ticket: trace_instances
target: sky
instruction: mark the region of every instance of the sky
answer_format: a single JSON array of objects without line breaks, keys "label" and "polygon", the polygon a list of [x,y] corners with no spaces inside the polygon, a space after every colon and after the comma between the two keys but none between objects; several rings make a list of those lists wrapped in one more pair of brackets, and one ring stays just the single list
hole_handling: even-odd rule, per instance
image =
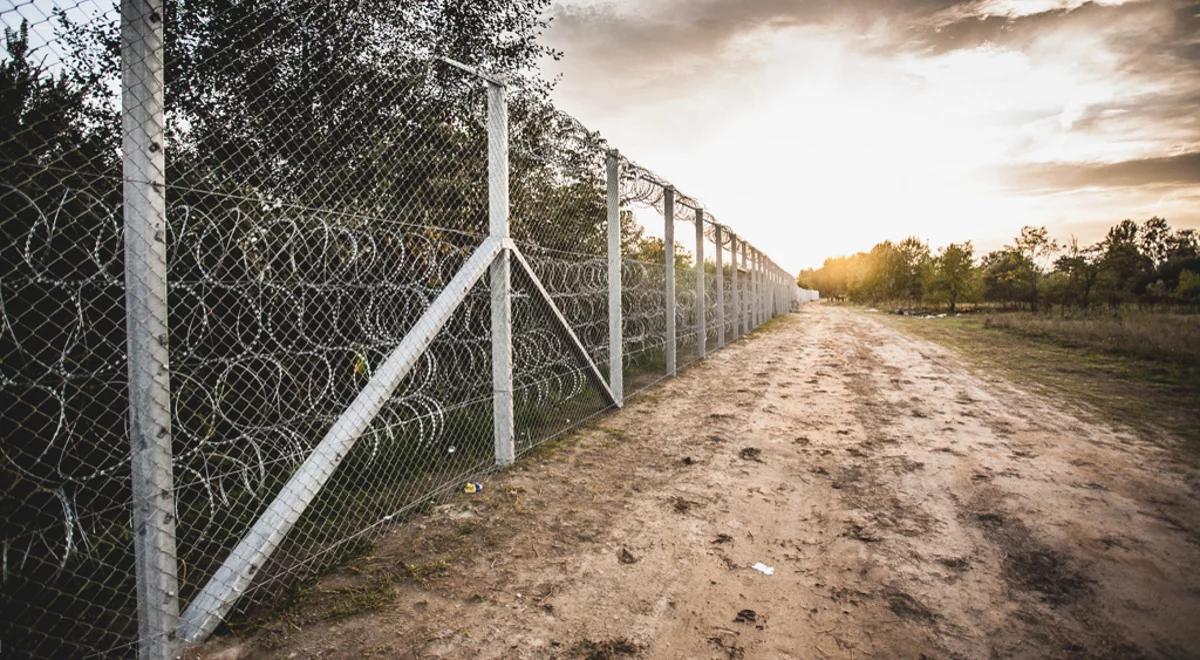
[{"label": "sky", "polygon": [[564,54],[559,62],[545,61],[544,72],[559,77],[554,100],[630,157],[670,180],[790,271],[820,264],[825,257],[868,249],[881,240],[915,235],[937,246],[971,239],[979,252],[1006,244],[1023,225],[1046,225],[1058,239],[1094,243],[1117,221],[1163,216],[1175,227],[1200,227],[1200,2],[1029,0],[555,0],[545,41]]}]

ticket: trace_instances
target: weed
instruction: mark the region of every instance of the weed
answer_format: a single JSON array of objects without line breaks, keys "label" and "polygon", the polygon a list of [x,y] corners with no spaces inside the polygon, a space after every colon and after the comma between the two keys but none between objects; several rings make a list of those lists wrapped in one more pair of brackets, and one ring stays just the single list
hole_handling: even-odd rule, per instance
[{"label": "weed", "polygon": [[320,593],[323,602],[331,603],[325,618],[331,620],[346,618],[380,610],[395,599],[394,583],[396,579],[390,575],[385,575],[365,584]]},{"label": "weed", "polygon": [[409,576],[416,582],[423,584],[434,578],[444,577],[450,574],[451,564],[447,557],[441,557],[428,561],[403,565]]}]

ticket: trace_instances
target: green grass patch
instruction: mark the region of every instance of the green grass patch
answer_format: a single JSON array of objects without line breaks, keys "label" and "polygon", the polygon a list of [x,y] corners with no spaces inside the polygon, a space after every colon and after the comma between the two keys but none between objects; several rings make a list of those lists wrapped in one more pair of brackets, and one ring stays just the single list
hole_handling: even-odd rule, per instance
[{"label": "green grass patch", "polygon": [[749,338],[754,338],[781,329],[788,319],[789,315],[785,313],[768,319],[763,323],[746,334],[745,336]]},{"label": "green grass patch", "polygon": [[[917,336],[954,348],[970,365],[1005,375],[1008,379],[1078,405],[1097,418],[1153,435],[1162,430],[1182,439],[1189,454],[1200,458],[1200,360],[1191,358],[1182,337],[1192,336],[1200,325],[1200,317],[1099,319],[1041,318],[1031,314],[993,314],[927,319],[881,314],[877,317]],[[1170,328],[1169,334],[1156,342],[1148,339],[1155,331],[1165,332],[1171,324],[1191,324],[1181,328]]]}]

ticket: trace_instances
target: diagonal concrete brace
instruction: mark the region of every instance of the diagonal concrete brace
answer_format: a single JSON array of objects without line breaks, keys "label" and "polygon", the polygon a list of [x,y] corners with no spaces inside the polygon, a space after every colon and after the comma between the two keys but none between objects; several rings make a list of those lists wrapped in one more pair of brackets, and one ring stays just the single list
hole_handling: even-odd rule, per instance
[{"label": "diagonal concrete brace", "polygon": [[529,278],[539,295],[538,297],[556,319],[569,340],[570,346],[578,359],[585,368],[586,373],[594,386],[604,394],[610,404],[618,408],[623,406],[617,399],[594,362],[590,357],[575,333],[518,248],[509,241],[507,247]]},{"label": "diagonal concrete brace", "polygon": [[490,237],[481,244],[376,371],[354,400],[339,417],[318,445],[283,487],[280,492],[189,605],[181,617],[179,633],[184,640],[197,643],[210,635],[234,604],[248,589],[256,575],[308,507],[411,369],[470,291],[505,247],[503,239]]}]

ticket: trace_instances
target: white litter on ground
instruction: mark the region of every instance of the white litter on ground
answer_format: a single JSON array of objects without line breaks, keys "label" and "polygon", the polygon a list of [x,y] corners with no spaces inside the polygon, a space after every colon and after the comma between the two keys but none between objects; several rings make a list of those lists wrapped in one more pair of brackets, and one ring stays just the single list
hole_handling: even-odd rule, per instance
[{"label": "white litter on ground", "polygon": [[774,571],[775,571],[774,567],[766,565],[761,562],[757,562],[751,567],[755,570],[765,575],[769,576],[773,575]]}]

